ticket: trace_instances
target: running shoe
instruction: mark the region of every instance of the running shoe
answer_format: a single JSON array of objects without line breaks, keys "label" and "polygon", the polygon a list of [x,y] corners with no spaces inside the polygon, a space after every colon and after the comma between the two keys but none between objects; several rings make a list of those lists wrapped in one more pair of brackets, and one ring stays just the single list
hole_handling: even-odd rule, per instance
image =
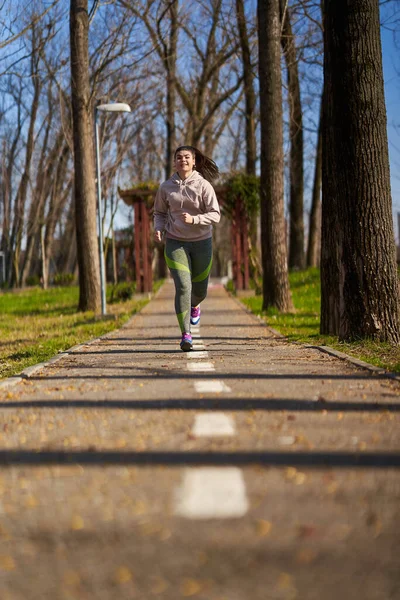
[{"label": "running shoe", "polygon": [[180,343],[180,347],[182,351],[187,352],[192,350],[193,348],[192,341],[192,337],[189,332],[188,334],[186,332],[182,334],[182,338]]},{"label": "running shoe", "polygon": [[200,321],[201,312],[200,305],[196,306],[198,307],[191,307],[191,311],[190,322],[192,325],[198,325]]}]

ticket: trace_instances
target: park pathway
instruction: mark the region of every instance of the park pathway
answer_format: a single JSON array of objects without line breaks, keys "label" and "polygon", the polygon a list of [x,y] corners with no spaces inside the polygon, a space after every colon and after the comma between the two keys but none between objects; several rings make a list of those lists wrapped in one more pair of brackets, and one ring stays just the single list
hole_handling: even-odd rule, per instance
[{"label": "park pathway", "polygon": [[173,285],[167,282],[152,301],[122,329],[73,349],[58,360],[31,371],[21,382],[0,388],[0,600],[179,600],[186,597],[198,600],[400,600],[400,491],[399,382],[384,374],[365,370],[311,347],[289,344],[249,313],[218,284],[211,285],[199,328],[194,331],[195,348],[191,354],[179,351],[179,334],[173,310]]}]

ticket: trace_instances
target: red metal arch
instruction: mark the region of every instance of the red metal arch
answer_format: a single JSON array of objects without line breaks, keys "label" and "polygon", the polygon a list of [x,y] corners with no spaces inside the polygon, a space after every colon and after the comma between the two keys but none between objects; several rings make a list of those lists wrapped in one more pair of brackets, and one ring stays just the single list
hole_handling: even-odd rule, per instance
[{"label": "red metal arch", "polygon": [[[121,197],[126,204],[133,207],[134,213],[134,261],[136,277],[136,291],[140,293],[151,292],[153,280],[152,267],[152,252],[151,223],[155,191],[145,190],[137,188],[126,190],[118,190]],[[233,278],[235,289],[240,290],[249,289],[248,223],[242,200],[238,198],[233,212],[231,230],[232,262]],[[219,203],[223,206],[226,189],[221,186],[215,188]]]}]

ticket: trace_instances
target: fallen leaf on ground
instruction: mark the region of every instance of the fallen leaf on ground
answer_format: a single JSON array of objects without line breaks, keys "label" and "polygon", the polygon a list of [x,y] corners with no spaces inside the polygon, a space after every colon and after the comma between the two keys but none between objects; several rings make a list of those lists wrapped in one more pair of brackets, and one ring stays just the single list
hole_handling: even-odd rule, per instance
[{"label": "fallen leaf on ground", "polygon": [[0,569],[4,571],[11,571],[15,570],[16,566],[13,557],[12,557],[8,555],[0,555]]},{"label": "fallen leaf on ground", "polygon": [[116,583],[121,584],[129,583],[133,578],[132,574],[129,568],[125,566],[121,566],[116,570],[115,574],[114,579]]},{"label": "fallen leaf on ground", "polygon": [[76,531],[84,529],[84,520],[81,516],[77,515],[74,515],[71,522],[71,528]]},{"label": "fallen leaf on ground", "polygon": [[185,579],[182,584],[181,588],[182,594],[185,597],[189,597],[194,596],[200,593],[202,588],[202,586],[200,582],[194,579]]},{"label": "fallen leaf on ground", "polygon": [[306,539],[311,537],[315,535],[316,531],[316,530],[315,526],[308,524],[303,524],[298,527],[298,537],[302,539]]},{"label": "fallen leaf on ground", "polygon": [[271,522],[266,520],[260,519],[257,522],[256,527],[257,535],[261,537],[265,537],[268,536],[271,530],[272,526]]},{"label": "fallen leaf on ground", "polygon": [[70,586],[76,586],[80,584],[81,579],[80,575],[77,571],[71,570],[69,570],[64,573],[63,577],[63,581],[65,585]]}]

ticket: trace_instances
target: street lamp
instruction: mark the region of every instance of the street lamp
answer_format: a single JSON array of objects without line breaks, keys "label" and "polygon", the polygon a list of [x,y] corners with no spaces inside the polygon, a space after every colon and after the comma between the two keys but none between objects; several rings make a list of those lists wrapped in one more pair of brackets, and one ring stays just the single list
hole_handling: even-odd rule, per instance
[{"label": "street lamp", "polygon": [[100,151],[98,115],[98,111],[107,112],[131,112],[131,109],[129,105],[125,103],[109,103],[107,104],[101,104],[95,107],[95,125],[96,159],[97,189],[98,211],[98,224],[99,246],[100,277],[101,295],[101,312],[102,316],[106,315],[106,291],[105,270],[103,246],[102,212],[101,182]]},{"label": "street lamp", "polygon": [[2,260],[2,279],[1,283],[4,284],[5,282],[6,277],[5,266],[5,252],[1,251],[0,252],[0,256]]}]

